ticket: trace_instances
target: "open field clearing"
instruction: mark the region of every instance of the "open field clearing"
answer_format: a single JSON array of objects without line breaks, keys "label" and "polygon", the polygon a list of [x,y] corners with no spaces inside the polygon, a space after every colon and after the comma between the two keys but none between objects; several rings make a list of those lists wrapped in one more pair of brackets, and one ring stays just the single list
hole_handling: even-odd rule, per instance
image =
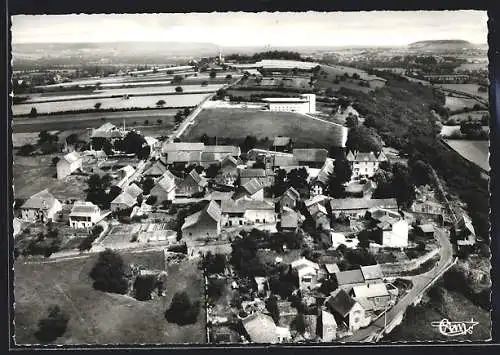
[{"label": "open field clearing", "polygon": [[388,335],[383,338],[381,342],[398,341],[450,341],[449,337],[440,334],[439,329],[431,326],[431,322],[440,322],[444,317],[452,321],[469,321],[472,319],[480,324],[474,326],[472,334],[457,336],[453,338],[456,341],[475,341],[486,340],[490,338],[491,320],[489,312],[474,304],[462,295],[458,293],[448,291],[446,300],[443,307],[435,309],[431,305],[419,306],[413,309],[408,309],[404,319],[400,326],[398,326]]},{"label": "open field clearing", "polygon": [[469,98],[463,98],[448,96],[446,96],[445,104],[444,107],[449,109],[451,112],[459,110],[466,108],[472,108],[475,104],[479,104],[477,100]]},{"label": "open field clearing", "polygon": [[323,147],[327,149],[338,141],[342,132],[342,127],[316,120],[300,114],[288,112],[278,112],[260,111],[253,109],[205,109],[201,111],[192,127],[185,133],[184,138],[189,141],[197,141],[201,135],[205,133],[211,136],[226,137],[238,139],[244,138],[248,135],[253,135],[260,139],[268,138],[272,141],[274,137],[279,135],[293,137],[296,141],[296,146],[309,146],[318,148]]},{"label": "open field clearing", "polygon": [[489,141],[452,140],[447,140],[446,143],[459,154],[471,162],[477,165],[482,169],[488,171],[490,170],[489,161]]},{"label": "open field clearing", "polygon": [[86,177],[80,176],[69,176],[63,180],[59,180],[55,177],[56,171],[56,167],[52,165],[51,159],[56,156],[61,156],[61,154],[53,154],[40,156],[24,157],[14,155],[13,160],[13,172],[14,198],[26,199],[38,192],[47,188],[57,198],[62,201],[69,199],[84,199],[87,194],[83,191],[87,186],[86,181]]},{"label": "open field clearing", "polygon": [[[153,109],[151,110],[111,112],[95,112],[75,114],[65,114],[50,116],[40,116],[35,118],[23,117],[14,118],[12,126],[13,128],[13,140],[18,133],[23,134],[31,132],[38,132],[42,130],[58,130],[62,131],[80,129],[97,128],[107,122],[120,126],[124,123],[128,126],[130,125],[136,127],[143,125],[147,128],[152,126],[161,133],[166,130],[170,131],[174,125],[174,115],[179,110],[173,109]],[[161,120],[161,125],[158,124],[157,120]],[[143,124],[147,119],[148,125]]]},{"label": "open field clearing", "polygon": [[105,89],[95,90],[89,93],[83,94],[76,94],[70,95],[64,94],[60,96],[52,95],[49,97],[37,96],[33,95],[26,101],[22,104],[35,103],[39,103],[56,101],[73,100],[99,98],[104,98],[116,95],[143,95],[166,94],[174,93],[177,86],[183,87],[183,93],[198,92],[215,92],[224,85],[220,84],[214,84],[205,86],[197,85],[185,85],[179,84],[174,86],[153,86],[129,88],[109,89]]},{"label": "open field clearing", "polygon": [[455,69],[455,71],[461,71],[468,70],[472,71],[481,70],[488,70],[488,63],[464,63]]},{"label": "open field clearing", "polygon": [[439,85],[434,85],[440,87],[447,89],[454,90],[470,94],[475,96],[479,96],[485,99],[488,99],[488,92],[479,92],[478,89],[481,86],[477,84],[437,84]]},{"label": "open field clearing", "polygon": [[44,114],[56,112],[62,112],[84,110],[94,109],[96,103],[101,103],[101,109],[118,109],[141,108],[154,108],[159,100],[164,100],[166,103],[164,107],[192,107],[197,105],[211,93],[203,93],[201,94],[162,95],[141,96],[137,96],[126,99],[121,98],[91,99],[64,101],[12,105],[13,116],[18,115],[29,114],[34,106],[39,114]]},{"label": "open field clearing", "polygon": [[[87,258],[70,260],[44,264],[25,264],[19,259],[15,264],[15,319],[17,344],[36,344],[38,340],[34,337],[39,319],[45,316],[48,306],[56,304],[70,316],[67,332],[54,342],[58,344],[128,344],[155,343],[168,344],[191,343],[205,343],[205,319],[202,308],[195,324],[182,326],[166,322],[164,315],[174,294],[179,291],[187,291],[192,300],[199,299],[203,302],[203,288],[202,275],[197,268],[195,262],[189,261],[167,267],[168,277],[167,296],[142,302],[126,295],[112,294],[94,290],[92,286],[92,281],[88,275],[97,259],[97,254]],[[157,269],[164,269],[163,252],[122,253],[126,262]]]}]

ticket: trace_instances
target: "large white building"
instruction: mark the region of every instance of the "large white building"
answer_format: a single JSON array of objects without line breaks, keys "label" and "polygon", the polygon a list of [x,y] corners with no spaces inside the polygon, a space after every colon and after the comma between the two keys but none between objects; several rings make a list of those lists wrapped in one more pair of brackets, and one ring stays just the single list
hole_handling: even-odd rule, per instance
[{"label": "large white building", "polygon": [[287,98],[264,98],[263,101],[267,103],[267,106],[270,111],[299,112],[300,113],[316,113],[316,94],[303,94],[299,97]]},{"label": "large white building", "polygon": [[82,229],[91,228],[96,225],[97,222],[99,222],[101,214],[99,207],[91,202],[85,201],[76,201],[73,206],[71,212],[69,216],[69,222],[71,227],[77,229]]}]

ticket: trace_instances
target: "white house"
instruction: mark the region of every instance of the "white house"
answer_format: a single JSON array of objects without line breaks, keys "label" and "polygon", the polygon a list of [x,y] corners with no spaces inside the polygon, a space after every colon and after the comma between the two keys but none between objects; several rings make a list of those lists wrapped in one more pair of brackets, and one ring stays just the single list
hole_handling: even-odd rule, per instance
[{"label": "white house", "polygon": [[383,152],[377,154],[373,152],[368,153],[358,152],[354,152],[350,151],[345,158],[350,162],[352,169],[352,180],[361,177],[372,177],[378,169],[381,162],[387,161],[387,158]]},{"label": "white house", "polygon": [[91,228],[100,220],[101,212],[99,207],[95,205],[91,202],[85,201],[76,201],[73,206],[71,212],[69,216],[69,222],[71,227],[76,229],[80,229]]},{"label": "white house", "polygon": [[370,218],[376,222],[376,228],[378,232],[381,243],[384,247],[397,248],[404,248],[408,246],[408,234],[409,226],[408,222],[397,213],[389,210],[381,209],[372,209],[368,211]]},{"label": "white house", "polygon": [[361,304],[348,295],[343,289],[340,288],[331,293],[331,295],[325,302],[326,307],[335,317],[337,324],[341,324],[346,327],[349,332],[354,332],[368,325],[371,321],[371,317],[367,316],[364,309]]},{"label": "white house", "polygon": [[292,98],[267,98],[261,99],[268,104],[266,105],[270,111],[299,112],[300,113],[316,113],[316,94],[303,94],[298,97]]},{"label": "white house", "polygon": [[238,226],[256,224],[272,224],[276,223],[276,216],[274,204],[264,201],[242,199],[235,201],[231,199],[230,200],[221,200],[222,218],[222,225],[229,227],[232,226]]},{"label": "white house", "polygon": [[50,220],[53,220],[56,214],[57,213],[62,210],[62,206],[61,202],[54,197],[47,189],[45,189],[32,196],[21,206],[21,210],[22,220],[30,222],[46,222]]},{"label": "white house", "polygon": [[291,269],[296,275],[298,279],[299,288],[303,290],[304,289],[311,289],[317,287],[318,276],[318,272],[320,268],[318,264],[309,260],[303,257],[291,263]]},{"label": "white house", "polygon": [[69,175],[78,169],[82,169],[82,163],[83,159],[79,153],[74,151],[65,155],[64,157],[59,160],[56,167],[57,171],[57,178],[62,179]]},{"label": "white house", "polygon": [[242,185],[238,188],[232,198],[236,200],[243,198],[254,200],[258,200],[263,201],[264,199],[264,186],[256,179],[251,179],[251,180]]}]

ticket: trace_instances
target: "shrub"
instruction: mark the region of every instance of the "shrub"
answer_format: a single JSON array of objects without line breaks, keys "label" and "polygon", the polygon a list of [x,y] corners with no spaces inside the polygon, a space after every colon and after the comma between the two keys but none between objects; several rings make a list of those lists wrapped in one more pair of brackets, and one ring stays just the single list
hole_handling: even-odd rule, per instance
[{"label": "shrub", "polygon": [[157,283],[156,276],[154,275],[143,275],[145,276],[138,275],[134,283],[134,296],[137,300],[142,301],[151,300],[151,296],[152,292],[156,287]]},{"label": "shrub", "polygon": [[175,323],[182,326],[184,325],[193,324],[196,322],[198,315],[200,311],[200,302],[198,301],[192,302],[186,292],[177,292],[174,296],[171,303],[170,308],[165,312],[165,316],[168,322]]},{"label": "shrub", "polygon": [[38,324],[38,329],[35,334],[35,336],[40,342],[44,343],[48,343],[52,342],[63,335],[66,331],[69,319],[68,315],[61,311],[60,307],[56,305],[57,306],[50,306],[48,310],[48,316],[40,320]]}]

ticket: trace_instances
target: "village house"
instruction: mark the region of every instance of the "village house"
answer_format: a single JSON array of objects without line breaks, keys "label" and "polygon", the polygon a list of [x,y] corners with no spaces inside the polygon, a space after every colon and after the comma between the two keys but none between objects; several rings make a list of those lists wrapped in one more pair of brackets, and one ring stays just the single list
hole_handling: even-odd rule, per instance
[{"label": "village house", "polygon": [[107,139],[111,141],[122,138],[125,134],[125,131],[116,127],[116,126],[110,123],[106,123],[99,127],[100,128],[94,129],[92,131],[91,138],[103,138]]},{"label": "village house", "polygon": [[326,299],[325,304],[327,308],[334,316],[337,324],[345,327],[350,332],[354,332],[367,325],[371,322],[371,317],[365,317],[365,311],[361,305],[351,297],[349,296],[347,292],[342,289],[337,289]]},{"label": "village house", "polygon": [[326,149],[306,148],[301,149],[293,149],[293,156],[297,161],[299,165],[303,166],[307,166],[311,168],[320,168],[324,165],[326,160],[328,157],[328,152]]},{"label": "village house", "polygon": [[210,201],[214,201],[221,205],[222,201],[229,200],[233,198],[234,191],[221,191],[213,190],[205,199]]},{"label": "village house", "polygon": [[276,223],[276,215],[274,205],[266,201],[251,200],[241,199],[236,201],[232,200],[225,200],[221,202],[222,216],[222,225],[229,227],[234,226],[239,226],[257,224],[272,224]]},{"label": "village house", "polygon": [[319,318],[319,322],[318,326],[319,334],[318,334],[323,342],[331,342],[336,339],[337,329],[337,324],[334,317],[332,313],[322,309]]},{"label": "village house", "polygon": [[309,260],[304,257],[299,259],[292,262],[290,266],[292,271],[297,278],[298,282],[299,289],[304,290],[313,289],[319,286],[318,281],[318,272],[320,268],[318,264]]},{"label": "village house", "polygon": [[291,138],[282,136],[278,136],[274,138],[273,144],[271,149],[277,152],[288,152],[292,151],[293,147],[293,142]]},{"label": "village house", "polygon": [[396,248],[406,248],[408,245],[408,237],[409,225],[407,221],[396,212],[379,208],[368,210],[368,218],[372,220],[376,225],[375,229],[376,233],[376,237],[375,238],[377,243],[385,247]]},{"label": "village house", "polygon": [[176,191],[176,197],[192,197],[196,195],[203,194],[208,183],[206,179],[198,174],[194,168],[177,186]]},{"label": "village house", "polygon": [[285,192],[279,199],[279,206],[281,211],[285,208],[295,209],[297,205],[297,203],[300,199],[300,195],[298,191],[292,187],[289,187]]},{"label": "village house", "polygon": [[177,168],[181,168],[187,165],[195,164],[199,164],[201,160],[201,154],[204,150],[205,146],[203,143],[191,143],[183,142],[171,143],[165,142],[162,147],[162,154],[165,155],[161,159],[164,164],[168,166],[174,166]]},{"label": "village house", "polygon": [[274,172],[269,169],[260,169],[249,168],[245,169],[239,169],[240,185],[244,185],[253,179],[257,179],[264,187],[271,187],[274,182]]},{"label": "village house", "polygon": [[238,178],[238,161],[231,156],[227,156],[220,162],[220,168],[215,179],[216,183],[229,186],[234,186]]},{"label": "village house", "polygon": [[380,265],[378,264],[374,264],[376,265],[361,266],[360,269],[366,284],[375,284],[382,283],[384,278],[384,276]]},{"label": "village house", "polygon": [[130,165],[126,165],[118,170],[116,174],[116,176],[119,180],[119,182],[115,185],[121,188],[123,188],[129,181],[136,171],[136,169]]},{"label": "village house", "polygon": [[135,199],[139,198],[139,196],[142,196],[143,192],[143,191],[137,184],[133,183],[123,189],[124,193],[125,192]]},{"label": "village house", "polygon": [[206,168],[213,164],[219,165],[225,158],[229,156],[235,158],[235,159],[239,158],[241,154],[241,150],[239,146],[221,145],[211,145],[209,146],[205,146],[201,154],[200,159],[200,165]]},{"label": "village house", "polygon": [[433,225],[431,224],[422,224],[417,226],[416,225],[415,231],[417,234],[423,237],[430,238],[434,237],[434,232],[435,230]]},{"label": "village house", "polygon": [[85,201],[76,201],[73,206],[69,215],[69,223],[72,228],[79,229],[86,229],[91,228],[97,224],[101,218],[101,213],[100,208],[91,202]]},{"label": "village house", "polygon": [[111,211],[116,212],[121,210],[125,210],[131,208],[137,204],[138,203],[137,198],[135,198],[128,193],[124,191],[123,191],[112,201],[111,202],[110,207]]},{"label": "village house", "polygon": [[260,343],[271,344],[279,342],[278,334],[276,325],[273,320],[271,316],[264,314],[260,312],[256,312],[249,315],[241,320],[243,326],[249,339],[253,343]]},{"label": "village house", "polygon": [[82,169],[83,158],[78,152],[74,151],[65,155],[58,161],[56,166],[57,174],[57,179],[62,179],[68,176],[72,173],[79,169]]},{"label": "village house", "polygon": [[321,267],[320,271],[322,280],[323,279],[330,279],[334,277],[336,273],[340,272],[340,270],[337,264],[333,263],[328,263],[326,264],[322,264]]},{"label": "village house", "polygon": [[269,286],[268,279],[265,277],[257,276],[255,277],[254,278],[254,284],[255,288],[257,291],[257,295],[260,297],[267,297],[270,292],[270,288]]},{"label": "village house", "polygon": [[372,177],[378,169],[381,162],[387,161],[387,158],[383,152],[377,154],[373,152],[368,153],[360,152],[355,151],[355,152],[350,151],[346,157],[347,161],[351,164],[352,170],[352,180],[362,177]]},{"label": "village house", "polygon": [[189,249],[190,248],[199,244],[203,244],[206,242],[217,238],[221,230],[221,210],[217,202],[211,201],[204,209],[191,215],[186,217],[184,223],[181,228],[182,234],[182,238],[186,243]]},{"label": "village house", "polygon": [[158,160],[157,159],[150,167],[144,171],[143,176],[143,177],[148,178],[146,177],[153,178],[158,178],[160,177],[168,171],[167,167],[164,165]]},{"label": "village house", "polygon": [[365,312],[370,312],[382,310],[388,307],[389,303],[391,300],[391,295],[388,291],[386,285],[383,283],[379,283],[377,284],[370,284],[357,286],[353,287],[350,295],[358,302],[363,306]]},{"label": "village house", "polygon": [[330,204],[333,218],[338,218],[341,214],[349,218],[357,219],[364,217],[367,211],[372,208],[381,208],[395,212],[399,211],[398,210],[398,205],[396,199],[392,198],[384,199],[370,199],[348,198],[342,199],[331,199]]},{"label": "village house", "polygon": [[62,210],[62,206],[61,202],[54,197],[48,190],[49,189],[45,189],[31,196],[21,207],[21,217],[23,221],[32,222],[40,222],[45,223],[49,221],[54,221],[56,214]]},{"label": "village house", "polygon": [[161,204],[165,201],[174,201],[176,194],[176,178],[170,171],[166,171],[156,182],[152,189],[150,191],[149,196],[155,196],[156,200],[155,204]]},{"label": "village house", "polygon": [[329,182],[331,177],[334,173],[334,160],[330,158],[327,158],[324,164],[321,168],[317,175],[311,180],[310,185],[310,192],[311,196],[316,196],[325,194],[328,188]]},{"label": "village house", "polygon": [[300,222],[302,222],[301,215],[293,210],[289,208],[284,208],[280,214],[280,219],[279,226],[278,230],[285,232],[297,232]]},{"label": "village house", "polygon": [[254,200],[258,200],[263,201],[264,199],[264,186],[257,179],[253,179],[241,185],[236,189],[232,199],[237,200],[243,198]]},{"label": "village house", "polygon": [[359,269],[355,269],[353,270],[349,270],[337,272],[335,276],[336,281],[339,288],[349,293],[353,287],[365,284],[365,280],[362,271]]},{"label": "village house", "polygon": [[471,246],[476,243],[476,234],[472,222],[470,218],[464,214],[458,221],[456,225],[452,230],[452,238],[456,243],[459,248],[464,247]]}]

